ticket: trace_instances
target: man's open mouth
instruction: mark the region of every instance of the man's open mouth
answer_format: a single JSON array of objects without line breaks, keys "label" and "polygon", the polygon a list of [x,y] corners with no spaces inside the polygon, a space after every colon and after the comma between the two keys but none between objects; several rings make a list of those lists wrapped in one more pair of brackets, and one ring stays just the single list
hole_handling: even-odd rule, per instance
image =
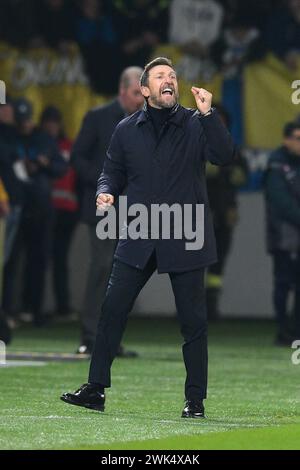
[{"label": "man's open mouth", "polygon": [[167,95],[172,96],[174,94],[174,90],[168,87],[168,88],[163,89],[162,94],[163,95]]}]

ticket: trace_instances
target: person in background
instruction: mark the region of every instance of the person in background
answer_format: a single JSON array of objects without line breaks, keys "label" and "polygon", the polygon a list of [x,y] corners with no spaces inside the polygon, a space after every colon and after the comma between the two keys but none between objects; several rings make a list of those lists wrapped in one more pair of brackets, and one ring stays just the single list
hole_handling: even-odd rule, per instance
[{"label": "person in background", "polygon": [[300,0],[288,0],[279,7],[275,9],[270,17],[265,30],[265,40],[268,47],[277,57],[283,61],[290,70],[295,71],[298,67],[300,56]]},{"label": "person in background", "polygon": [[235,15],[217,40],[212,47],[212,55],[216,63],[224,76],[227,78],[238,76],[242,71],[243,66],[250,61],[254,59],[261,58],[264,52],[264,48],[260,45],[260,32],[251,22],[248,17],[244,14],[242,9],[240,13]]},{"label": "person in background", "polygon": [[4,255],[5,232],[5,221],[6,217],[9,213],[10,209],[9,202],[9,198],[4,186],[4,185],[2,180],[0,176],[0,297],[2,297],[2,278]]},{"label": "person in background", "polygon": [[11,100],[7,97],[6,104],[0,105],[0,341],[4,341],[5,344],[9,344],[11,340],[11,329],[7,317],[7,313],[2,309],[3,301],[3,288],[4,270],[6,255],[7,221],[10,214],[10,205],[8,189],[4,183],[3,177],[5,178],[5,182],[8,183],[8,173],[12,172],[12,160],[14,127],[14,117],[13,108]]},{"label": "person in background", "polygon": [[256,28],[261,32],[264,28],[267,20],[274,9],[278,4],[282,3],[282,0],[243,0],[243,3],[239,0],[218,0],[223,7],[225,12],[226,18],[225,17],[226,24],[230,23],[234,17],[242,15],[248,18],[248,21]]},{"label": "person in background", "polygon": [[[267,224],[267,247],[273,261],[273,301],[278,330],[275,342],[278,346],[291,345],[292,341],[300,338],[300,123],[294,122],[287,124],[284,129],[283,145],[271,154],[265,178],[265,189]],[[287,311],[288,297],[292,291],[294,295],[294,324],[290,327]]]},{"label": "person in background", "polygon": [[[111,95],[116,93],[118,85],[118,78],[122,68],[120,50],[120,44],[118,32],[108,4],[101,0],[82,0],[77,2],[77,9],[75,15],[74,24],[75,38],[80,48],[84,61],[86,71],[89,77],[90,83],[93,89],[98,93]],[[103,66],[104,62],[106,66]]]},{"label": "person in background", "polygon": [[52,181],[65,173],[67,166],[59,152],[56,142],[41,130],[35,127],[33,120],[33,109],[31,103],[23,97],[14,102],[16,124],[18,132],[17,136],[19,160],[23,165],[22,170],[24,174],[25,186],[25,196],[19,241],[25,252],[23,303],[24,313],[31,313],[36,326],[42,326],[45,321],[42,311],[42,306],[45,283],[45,279],[50,247],[50,239],[53,210],[51,201],[52,187]]},{"label": "person in background", "polygon": [[37,34],[36,16],[35,11],[37,2],[34,0],[1,0],[0,5],[0,38],[11,45],[22,48],[29,47],[35,43],[34,39]]},{"label": "person in background", "polygon": [[[117,124],[127,115],[132,114],[142,106],[143,100],[138,81],[143,70],[138,67],[129,67],[122,72],[120,79],[118,97],[108,104],[89,111],[85,117],[79,134],[73,146],[71,161],[77,173],[82,192],[81,219],[88,227],[90,243],[90,260],[81,325],[81,343],[77,352],[81,354],[91,353],[94,345],[97,326],[100,313],[100,308],[104,297],[111,268],[116,244],[115,239],[99,240],[96,234],[96,226],[100,219],[96,217],[95,204],[95,194],[99,172],[103,167],[104,160],[110,139]],[[117,356],[133,356],[132,352],[120,347]]]},{"label": "person in background", "polygon": [[114,17],[119,31],[122,55],[122,63],[124,68],[133,64],[143,66],[148,60],[156,46],[167,41],[168,21],[168,8],[171,0],[112,0]]},{"label": "person in background", "polygon": [[169,42],[179,47],[183,54],[179,65],[185,78],[192,82],[200,78],[202,79],[209,80],[217,70],[211,56],[211,47],[220,36],[224,17],[224,10],[221,4],[214,0],[204,0],[200,1],[190,0],[172,0],[169,11],[170,16],[169,25]]},{"label": "person in background", "polygon": [[50,47],[62,51],[67,50],[69,45],[74,41],[73,12],[70,4],[64,0],[43,0],[36,3],[36,21],[37,37],[35,38],[35,42],[46,47]]},{"label": "person in background", "polygon": [[55,106],[50,106],[45,108],[41,116],[40,127],[43,131],[56,141],[60,152],[68,167],[67,171],[64,175],[53,182],[52,197],[52,202],[54,210],[53,237],[52,244],[53,278],[54,295],[56,303],[56,314],[61,317],[65,317],[71,314],[72,310],[70,301],[69,278],[68,259],[72,240],[78,222],[78,218],[79,205],[76,186],[77,178],[74,168],[70,166],[70,158],[72,143],[64,134],[63,127],[63,121],[61,112]]},{"label": "person in background", "polygon": [[[238,220],[237,193],[239,188],[246,184],[248,172],[246,163],[237,151],[232,165],[228,166],[215,166],[208,162],[206,166],[207,189],[210,206],[212,213],[217,246],[218,262],[208,267],[206,282],[207,311],[209,320],[216,320],[220,317],[219,306],[219,302],[223,284],[223,277],[226,263],[231,247],[233,232]],[[225,108],[217,104],[215,106],[224,125],[230,129],[230,118]]]},{"label": "person in background", "polygon": [[[2,282],[2,278],[4,263],[4,256],[5,234],[5,219],[9,211],[9,204],[8,195],[4,187],[2,180],[0,178],[0,300],[2,303],[2,288],[3,284]],[[11,340],[11,331],[5,314],[0,307],[0,341],[4,341],[5,344],[8,344]]]},{"label": "person in background", "polygon": [[17,138],[17,132],[15,124],[13,101],[7,97],[6,104],[0,106],[0,172],[3,184],[8,195],[10,209],[5,218],[5,234],[3,260],[3,266],[4,270],[3,274],[2,309],[12,319],[16,313],[13,304],[15,279],[14,272],[14,256],[16,241],[20,225],[22,209],[24,202],[24,183],[22,179],[22,175],[19,171],[20,163],[18,155]]}]

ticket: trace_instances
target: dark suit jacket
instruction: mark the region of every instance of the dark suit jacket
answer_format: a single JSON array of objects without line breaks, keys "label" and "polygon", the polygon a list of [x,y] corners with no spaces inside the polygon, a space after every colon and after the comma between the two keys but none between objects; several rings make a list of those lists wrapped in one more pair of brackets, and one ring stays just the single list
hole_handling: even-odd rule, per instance
[{"label": "dark suit jacket", "polygon": [[78,175],[80,185],[81,199],[81,217],[83,222],[90,224],[95,224],[100,220],[96,218],[95,193],[97,186],[97,181],[99,174],[102,170],[107,149],[114,130],[117,124],[124,118],[125,114],[117,99],[106,105],[94,109],[88,112],[85,117],[79,134],[74,144],[71,157],[72,164]]},{"label": "dark suit jacket", "polygon": [[273,253],[279,250],[286,251],[290,253],[300,251],[300,158],[290,153],[286,147],[282,146],[274,151],[270,157],[264,180],[265,187],[267,222],[267,247],[269,252]]},{"label": "dark suit jacket", "polygon": [[[204,245],[202,249],[194,250],[186,250],[187,238],[166,240],[136,239],[121,239],[116,250],[115,257],[128,264],[142,269],[155,248],[159,272],[185,271],[210,265],[217,260],[214,234],[207,194],[205,175],[205,164],[206,160],[218,165],[231,163],[235,150],[229,133],[222,123],[216,111],[204,118],[199,112],[178,105],[172,111],[157,140],[149,114],[146,107],[121,121],[118,125],[112,137],[102,173],[99,179],[97,193],[109,193],[118,197],[127,185],[128,204],[141,203],[150,208],[151,204],[180,204],[181,208],[185,204],[204,204],[205,211],[204,230]],[[193,229],[196,222],[193,217]]]}]

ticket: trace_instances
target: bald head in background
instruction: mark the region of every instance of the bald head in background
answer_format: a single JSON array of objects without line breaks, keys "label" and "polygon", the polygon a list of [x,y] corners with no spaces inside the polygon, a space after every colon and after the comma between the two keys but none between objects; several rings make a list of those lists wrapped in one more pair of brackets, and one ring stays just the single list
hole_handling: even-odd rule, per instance
[{"label": "bald head in background", "polygon": [[142,108],[144,101],[140,86],[140,78],[143,71],[140,67],[132,66],[125,69],[122,73],[120,77],[118,98],[121,105],[124,110],[128,115],[132,114]]}]

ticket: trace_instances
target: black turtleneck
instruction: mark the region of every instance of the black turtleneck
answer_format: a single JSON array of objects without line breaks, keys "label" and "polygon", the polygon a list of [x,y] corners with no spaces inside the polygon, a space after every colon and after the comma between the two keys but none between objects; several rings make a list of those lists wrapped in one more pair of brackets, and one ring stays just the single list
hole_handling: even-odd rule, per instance
[{"label": "black turtleneck", "polygon": [[168,119],[173,108],[164,108],[160,109],[156,108],[153,107],[148,104],[147,106],[147,110],[149,114],[154,127],[155,133],[157,138],[158,138],[162,127],[166,121]]}]

